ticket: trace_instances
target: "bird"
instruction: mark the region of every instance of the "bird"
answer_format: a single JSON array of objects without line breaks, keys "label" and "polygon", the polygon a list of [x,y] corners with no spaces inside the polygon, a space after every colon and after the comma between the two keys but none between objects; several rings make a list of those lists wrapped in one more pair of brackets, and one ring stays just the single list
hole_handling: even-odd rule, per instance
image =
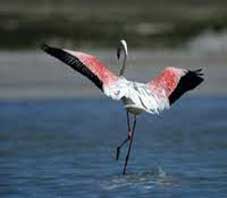
[{"label": "bird", "polygon": [[146,112],[155,115],[157,115],[163,111],[169,109],[182,95],[198,86],[204,81],[202,69],[201,68],[194,70],[187,69],[170,66],[166,67],[161,73],[149,81],[145,83],[138,82],[129,80],[124,76],[128,54],[127,41],[122,39],[117,49],[117,59],[120,60],[122,52],[124,54],[122,66],[118,75],[113,73],[100,59],[93,55],[86,53],[62,48],[54,47],[44,44],[41,45],[41,49],[48,54],[56,58],[89,79],[107,96],[114,100],[118,100],[122,102],[126,111],[127,121],[127,136],[116,149],[116,160],[120,159],[119,158],[121,148],[128,143],[128,148],[124,163],[123,171],[122,174],[125,175],[127,171],[127,167],[129,159],[136,127],[137,118],[141,113]]}]

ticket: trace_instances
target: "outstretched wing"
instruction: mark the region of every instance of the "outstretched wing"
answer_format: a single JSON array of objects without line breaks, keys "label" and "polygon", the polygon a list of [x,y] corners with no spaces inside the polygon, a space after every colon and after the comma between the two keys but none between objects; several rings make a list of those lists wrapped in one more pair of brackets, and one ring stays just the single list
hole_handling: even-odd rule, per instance
[{"label": "outstretched wing", "polygon": [[106,67],[102,62],[95,57],[91,55],[85,53],[63,49],[62,49],[51,47],[45,44],[44,43],[41,47],[45,52],[54,57],[65,63],[75,70],[82,74],[92,81],[97,87],[103,91],[103,86],[108,86],[112,84],[118,80],[118,77],[109,70]]},{"label": "outstretched wing", "polygon": [[151,91],[160,96],[160,98],[168,97],[169,102],[170,106],[172,104],[186,92],[193,89],[205,80],[201,77],[203,76],[202,69],[194,70],[195,71],[188,70],[172,67],[168,67],[159,75],[151,81],[148,84]]}]

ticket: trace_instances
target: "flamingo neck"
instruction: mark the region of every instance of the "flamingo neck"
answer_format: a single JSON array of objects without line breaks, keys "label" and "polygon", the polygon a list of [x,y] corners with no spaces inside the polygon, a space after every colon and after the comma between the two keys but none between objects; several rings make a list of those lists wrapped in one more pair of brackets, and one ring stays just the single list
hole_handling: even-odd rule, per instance
[{"label": "flamingo neck", "polygon": [[119,74],[121,77],[123,75],[125,70],[127,57],[126,53],[124,51],[124,57],[122,67]]}]

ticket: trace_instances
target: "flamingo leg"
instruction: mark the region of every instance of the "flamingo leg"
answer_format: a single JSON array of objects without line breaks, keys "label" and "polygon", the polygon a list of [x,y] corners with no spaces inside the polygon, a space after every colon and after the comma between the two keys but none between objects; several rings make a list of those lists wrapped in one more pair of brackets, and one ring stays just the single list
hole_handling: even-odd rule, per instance
[{"label": "flamingo leg", "polygon": [[130,112],[126,111],[127,115],[127,122],[128,130],[128,134],[127,138],[125,138],[121,144],[117,147],[116,156],[116,160],[120,159],[119,158],[120,153],[120,149],[130,140],[131,136],[131,132],[130,121],[129,113]]},{"label": "flamingo leg", "polygon": [[124,168],[123,171],[123,175],[127,174],[126,173],[126,170],[129,158],[132,145],[134,135],[136,124],[136,116],[134,116],[134,121],[132,131],[132,135],[131,136],[129,145],[127,154],[125,160]]}]

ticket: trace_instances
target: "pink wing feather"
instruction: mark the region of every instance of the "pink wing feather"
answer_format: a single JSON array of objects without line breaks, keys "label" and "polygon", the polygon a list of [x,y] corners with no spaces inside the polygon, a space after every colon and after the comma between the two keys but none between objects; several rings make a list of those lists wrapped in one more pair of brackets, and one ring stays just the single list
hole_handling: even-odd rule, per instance
[{"label": "pink wing feather", "polygon": [[65,49],[63,50],[74,56],[78,58],[83,64],[87,66],[87,68],[91,70],[91,72],[95,74],[105,85],[107,85],[111,84],[119,78],[114,74],[108,69],[107,69],[106,65],[94,56],[81,52],[73,51]]},{"label": "pink wing feather", "polygon": [[113,83],[118,80],[118,77],[114,74],[99,60],[95,57],[91,55],[85,53],[63,49],[55,48],[44,44],[42,48],[44,51],[65,63],[75,70],[84,75],[92,81],[96,86],[102,90],[103,90],[103,85],[107,86],[112,84]]},{"label": "pink wing feather", "polygon": [[177,86],[179,82],[181,77],[186,74],[186,70],[173,67],[168,67],[164,70],[157,76],[155,78],[149,82],[149,86],[152,91],[158,93],[165,93],[167,97],[174,91]]},{"label": "pink wing feather", "polygon": [[164,71],[160,72],[162,73],[156,77],[151,81],[148,84],[149,87],[151,91],[157,95],[160,99],[167,98],[168,98],[170,104],[172,104],[181,96],[186,92],[198,86],[204,80],[202,77],[203,73],[201,73],[202,69],[200,69],[193,71],[172,67],[167,67]]}]

